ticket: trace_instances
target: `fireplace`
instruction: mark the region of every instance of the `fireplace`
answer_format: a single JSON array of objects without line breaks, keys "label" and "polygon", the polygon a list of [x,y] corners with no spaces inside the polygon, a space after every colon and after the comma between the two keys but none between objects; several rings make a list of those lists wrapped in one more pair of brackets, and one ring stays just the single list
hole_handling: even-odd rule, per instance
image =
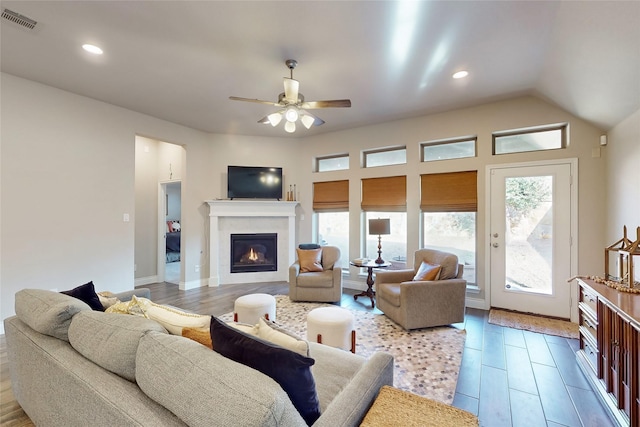
[{"label": "fireplace", "polygon": [[230,234],[231,250],[230,254],[231,258],[231,273],[242,273],[272,271],[277,271],[277,233],[261,233],[257,234]]},{"label": "fireplace", "polygon": [[[289,266],[296,261],[296,210],[299,203],[295,202],[264,200],[210,200],[206,201],[210,208],[209,217],[209,274],[208,285],[212,287],[230,284],[241,284],[288,281]],[[257,274],[252,272],[240,273],[231,273],[232,267],[231,234],[277,233],[277,264],[275,270],[267,271]]]}]

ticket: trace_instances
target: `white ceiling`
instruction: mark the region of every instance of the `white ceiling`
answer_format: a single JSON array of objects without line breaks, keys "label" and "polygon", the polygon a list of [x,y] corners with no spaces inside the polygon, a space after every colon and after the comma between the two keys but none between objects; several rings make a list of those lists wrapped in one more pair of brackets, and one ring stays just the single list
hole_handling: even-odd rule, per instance
[{"label": "white ceiling", "polygon": [[[256,122],[276,107],[228,100],[229,95],[275,101],[282,89],[282,77],[290,75],[284,59],[298,60],[294,75],[306,100],[351,99],[352,108],[313,110],[326,124],[292,134],[298,137],[449,110],[525,94],[539,95],[606,131],[640,108],[640,1],[571,2],[567,1],[417,1],[2,1],[3,6],[39,22],[33,31],[1,18],[1,71],[208,132],[289,137],[279,125],[276,129]],[[104,48],[104,56],[92,56],[81,49],[82,43],[92,43]],[[451,73],[465,68],[470,74],[467,79],[452,80]]]}]

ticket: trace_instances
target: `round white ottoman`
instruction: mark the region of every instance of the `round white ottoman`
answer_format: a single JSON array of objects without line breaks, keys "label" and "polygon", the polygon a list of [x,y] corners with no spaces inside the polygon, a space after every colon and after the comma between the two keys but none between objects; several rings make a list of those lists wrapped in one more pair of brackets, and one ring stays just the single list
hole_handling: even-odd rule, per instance
[{"label": "round white ottoman", "polygon": [[236,299],[234,305],[234,321],[236,322],[254,325],[258,323],[259,318],[265,316],[267,320],[276,321],[276,301],[274,296],[267,294],[256,293],[243,296]]},{"label": "round white ottoman", "polygon": [[351,351],[355,354],[356,333],[354,325],[355,323],[353,314],[348,310],[338,307],[322,307],[311,310],[307,315],[307,340]]}]

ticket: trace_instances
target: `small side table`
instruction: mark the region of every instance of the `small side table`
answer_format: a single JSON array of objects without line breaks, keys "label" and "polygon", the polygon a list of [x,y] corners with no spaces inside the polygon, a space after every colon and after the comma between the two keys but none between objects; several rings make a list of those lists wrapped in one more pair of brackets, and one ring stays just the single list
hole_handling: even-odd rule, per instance
[{"label": "small side table", "polygon": [[373,268],[385,268],[390,266],[392,264],[390,262],[386,262],[379,264],[374,261],[369,261],[366,263],[357,263],[351,260],[350,265],[357,267],[363,268],[367,268],[368,272],[367,281],[368,289],[358,294],[354,295],[354,301],[360,296],[365,296],[371,298],[371,308],[375,308],[375,292],[373,289],[374,280],[373,277]]}]

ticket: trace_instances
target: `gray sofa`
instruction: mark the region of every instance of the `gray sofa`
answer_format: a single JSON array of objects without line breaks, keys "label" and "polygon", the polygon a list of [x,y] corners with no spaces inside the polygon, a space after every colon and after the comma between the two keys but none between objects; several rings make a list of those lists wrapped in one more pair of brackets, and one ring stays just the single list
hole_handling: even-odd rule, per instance
[{"label": "gray sofa", "polygon": [[[93,311],[82,301],[56,292],[29,289],[16,293],[16,315],[4,320],[11,384],[17,401],[36,425],[41,426],[230,426],[302,426],[307,425],[277,382],[260,372],[235,362],[190,339],[168,334],[160,324],[142,317]],[[391,385],[393,380],[393,357],[385,353],[377,353],[368,359],[351,353],[310,342],[310,356],[316,360],[312,370],[320,403],[321,415],[313,426],[357,426],[363,418],[382,385]],[[122,301],[131,297],[131,293],[117,295]],[[138,296],[149,297],[148,291],[137,291]]]}]

